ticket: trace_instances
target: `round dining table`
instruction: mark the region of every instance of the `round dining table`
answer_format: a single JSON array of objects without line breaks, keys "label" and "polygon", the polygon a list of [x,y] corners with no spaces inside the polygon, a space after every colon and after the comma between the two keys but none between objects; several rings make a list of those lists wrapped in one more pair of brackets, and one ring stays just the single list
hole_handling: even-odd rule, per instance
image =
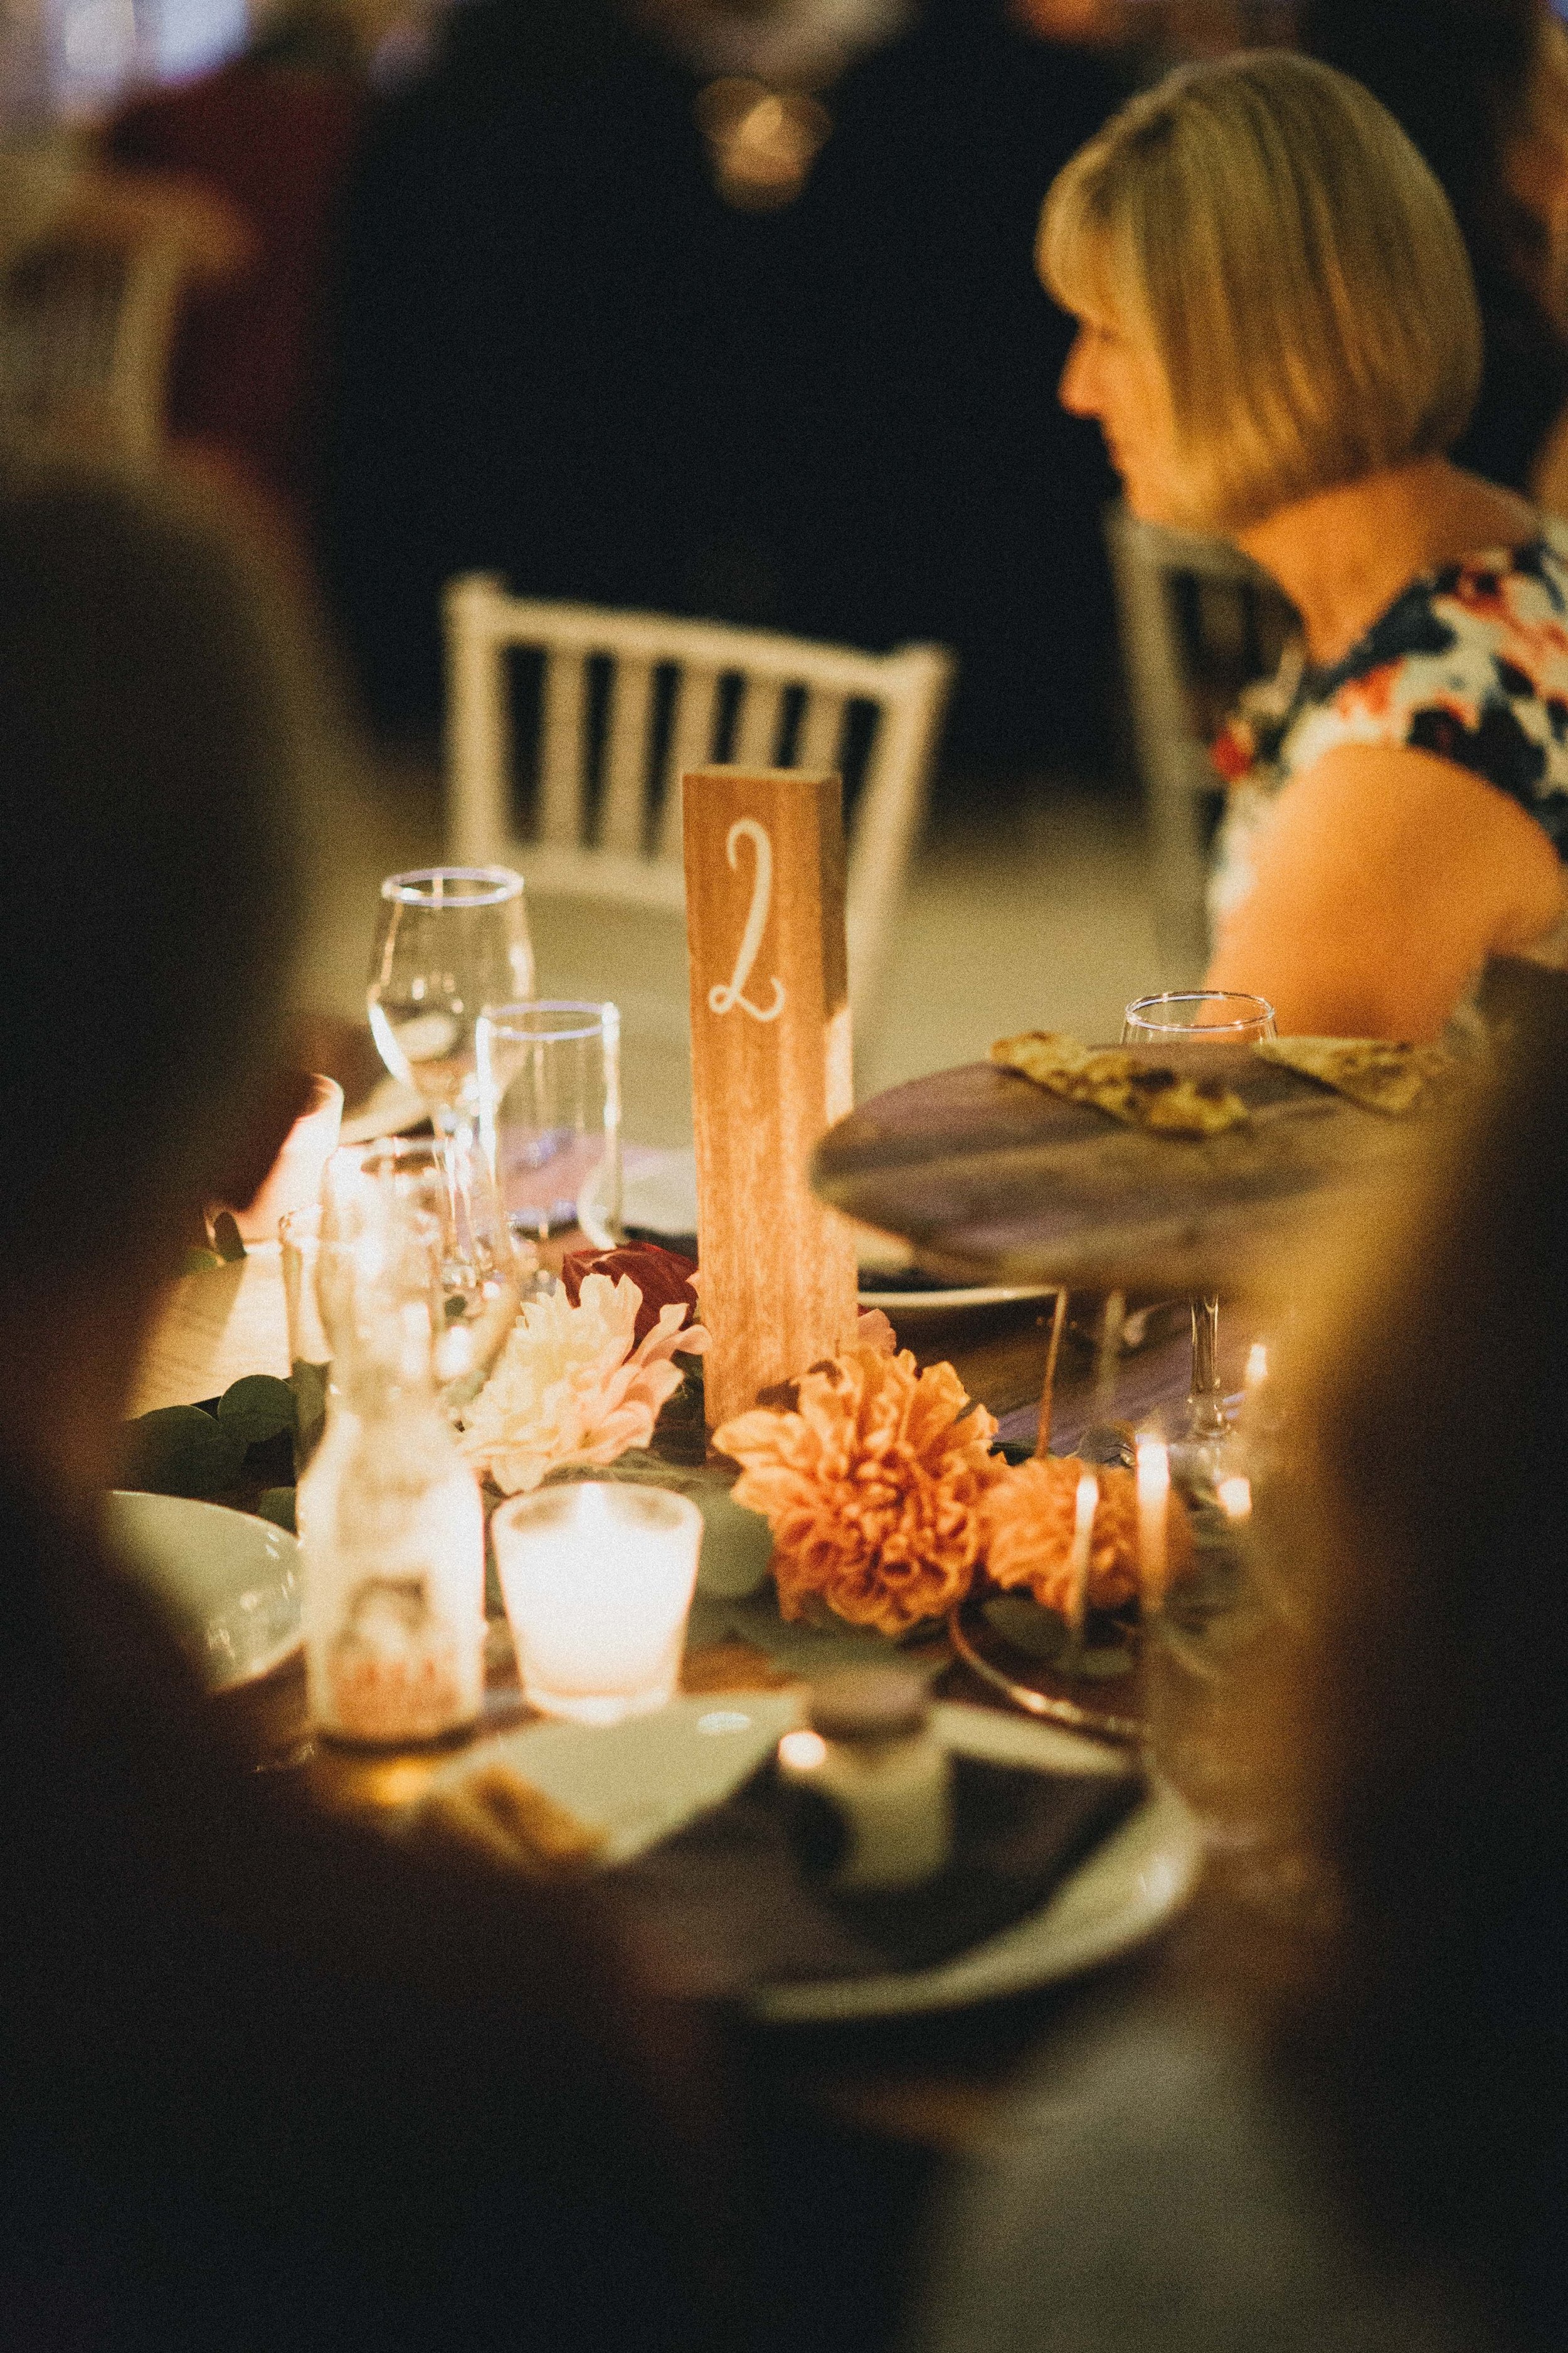
[{"label": "round dining table", "polygon": [[[783,2263],[777,2292],[795,2341],[864,2353],[893,2344],[918,2258],[926,2212],[946,2167],[980,2145],[1025,2057],[1116,1981],[1130,1989],[1205,1979],[1234,1929],[1236,1894],[1269,1905],[1290,1884],[1290,1859],[1264,1853],[1215,1783],[1206,1725],[1215,1689],[1198,1681],[1164,1690],[1152,1762],[1194,1808],[1209,1834],[1199,1887],[1185,1911],[1154,1938],[1095,1973],[964,2008],[825,2025],[772,2024],[735,2013],[727,2021],[766,2189],[812,2260]],[[372,1754],[315,1738],[307,1712],[303,1658],[298,1651],[274,1672],[212,1700],[257,1772],[298,1777],[320,1805],[386,1820],[418,1801],[454,1752],[453,1745]],[[141,1404],[192,1400],[246,1371],[284,1371],[276,1252],[262,1247],[239,1266],[185,1280],[153,1336],[142,1366]],[[1034,1445],[1054,1302],[1049,1296],[913,1315],[900,1337],[922,1362],[952,1361],[968,1391],[997,1415],[1004,1439]],[[1191,1369],[1185,1316],[1173,1314],[1163,1337],[1121,1360],[1116,1395],[1108,1401],[1089,1331],[1074,1335],[1061,1351],[1054,1389],[1053,1451],[1070,1452],[1088,1422],[1107,1416],[1135,1422],[1161,1405],[1179,1409]],[[688,1648],[682,1683],[689,1694],[772,1689],[791,1680],[762,1650],[731,1638]],[[503,1618],[493,1620],[485,1713],[473,1738],[510,1730],[527,1723]],[[1005,1703],[954,1657],[934,1684],[937,1696],[992,1708]],[[1237,1316],[1226,1333],[1227,1386],[1237,1388],[1250,1336]]]},{"label": "round dining table", "polygon": [[[774,2023],[735,2010],[723,2024],[742,2088],[764,2219],[757,2238],[779,2265],[771,2291],[778,2346],[810,2344],[816,2353],[893,2353],[919,2272],[932,2204],[946,2169],[978,2147],[995,2122],[1021,2063],[1116,1986],[1128,1993],[1203,1987],[1233,1947],[1238,1916],[1278,1915],[1298,1897],[1296,1860],[1267,1850],[1216,1770],[1214,1682],[1172,1674],[1163,1679],[1148,1762],[1185,1797],[1205,1831],[1204,1863],[1192,1901],[1158,1934],[1098,1970],[964,2007],[826,2024]],[[278,1247],[263,1243],[240,1261],[176,1284],[143,1352],[132,1410],[209,1400],[246,1373],[289,1371]],[[388,1822],[418,1801],[463,1742],[374,1754],[316,1738],[308,1715],[302,1653],[297,1650],[272,1672],[215,1695],[210,1703],[258,1773],[297,1779],[321,1806]],[[893,1314],[898,1339],[923,1364],[951,1361],[968,1392],[997,1416],[1003,1440],[1034,1451],[1055,1301],[1039,1293],[1018,1299]],[[1152,1341],[1119,1357],[1113,1395],[1094,1346],[1100,1303],[1086,1297],[1069,1323],[1054,1378],[1050,1448],[1069,1454],[1091,1422],[1139,1423],[1161,1408],[1179,1421],[1192,1368],[1185,1312],[1149,1319]],[[770,1690],[792,1679],[764,1651],[731,1635],[688,1646],[682,1684],[692,1694]],[[528,1723],[503,1617],[492,1620],[485,1710],[473,1739]],[[1006,1704],[954,1655],[936,1677],[934,1696],[993,1709]],[[1227,1314],[1221,1373],[1235,1392],[1253,1335],[1241,1313]],[[555,1237],[544,1254],[552,1262],[584,1239],[574,1232]]]}]

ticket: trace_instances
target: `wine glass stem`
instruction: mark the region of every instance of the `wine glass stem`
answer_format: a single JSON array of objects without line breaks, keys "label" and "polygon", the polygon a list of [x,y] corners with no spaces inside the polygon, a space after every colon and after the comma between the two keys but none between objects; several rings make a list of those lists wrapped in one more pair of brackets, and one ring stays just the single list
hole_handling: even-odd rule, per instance
[{"label": "wine glass stem", "polygon": [[1219,1298],[1210,1293],[1192,1303],[1192,1350],[1193,1376],[1189,1401],[1189,1431],[1192,1438],[1200,1441],[1223,1437],[1228,1432],[1223,1389],[1218,1372],[1218,1336]]},{"label": "wine glass stem", "polygon": [[466,1257],[472,1227],[472,1208],[465,1176],[467,1152],[473,1147],[474,1120],[460,1112],[445,1105],[435,1108],[431,1121],[441,1146],[447,1189],[449,1225],[455,1258]]}]

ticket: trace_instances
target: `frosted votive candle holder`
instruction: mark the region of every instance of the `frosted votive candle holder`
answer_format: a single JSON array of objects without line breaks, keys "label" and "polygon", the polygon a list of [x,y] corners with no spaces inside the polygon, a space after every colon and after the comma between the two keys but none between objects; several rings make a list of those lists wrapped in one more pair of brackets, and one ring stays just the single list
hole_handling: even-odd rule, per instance
[{"label": "frosted votive candle holder", "polygon": [[676,1691],[701,1538],[702,1516],[693,1502],[663,1489],[605,1482],[583,1482],[515,1497],[498,1509],[492,1523],[497,1565],[525,1700],[542,1713],[585,1724],[607,1725],[664,1706]]}]

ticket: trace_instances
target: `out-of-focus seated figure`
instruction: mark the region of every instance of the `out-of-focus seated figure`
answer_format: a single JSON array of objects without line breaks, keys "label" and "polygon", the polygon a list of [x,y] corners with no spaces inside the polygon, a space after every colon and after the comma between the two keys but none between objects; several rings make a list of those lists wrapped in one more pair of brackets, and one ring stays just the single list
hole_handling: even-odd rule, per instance
[{"label": "out-of-focus seated figure", "polygon": [[1101,58],[1017,30],[990,0],[472,0],[453,15],[433,72],[386,106],[354,180],[347,218],[330,505],[334,586],[372,710],[387,729],[428,730],[440,709],[439,588],[458,570],[496,569],[518,592],[715,617],[880,649],[914,638],[951,644],[961,661],[953,740],[976,762],[1103,755],[1110,607],[1100,513],[1110,487],[1095,436],[1049,408],[1068,332],[1031,272],[1032,225],[1050,174],[1110,112],[1121,88]]},{"label": "out-of-focus seated figure", "polygon": [[1041,224],[1041,270],[1080,324],[1060,385],[1066,406],[1099,421],[1135,516],[1229,538],[1277,580],[1300,614],[1302,640],[1269,689],[1255,694],[1215,750],[1231,787],[1211,893],[1215,939],[1209,985],[1258,992],[1275,1006],[1281,1032],[1431,1038],[1445,1027],[1490,955],[1523,952],[1559,958],[1568,847],[1568,555],[1531,506],[1455,466],[1447,454],[1470,417],[1481,369],[1481,332],[1469,267],[1448,201],[1403,132],[1359,84],[1316,61],[1277,50],[1184,70],[1131,102],[1054,184]]},{"label": "out-of-focus seated figure", "polygon": [[1305,0],[1298,24],[1304,48],[1363,82],[1394,115],[1434,170],[1453,206],[1472,262],[1484,331],[1485,354],[1480,390],[1469,422],[1454,452],[1456,461],[1502,485],[1534,495],[1552,513],[1568,513],[1568,31],[1548,0]]},{"label": "out-of-focus seated figure", "polygon": [[142,174],[172,174],[228,206],[242,227],[248,249],[223,284],[197,291],[184,305],[172,356],[167,426],[180,459],[225,473],[246,493],[266,497],[303,549],[310,543],[321,491],[329,324],[326,307],[337,248],[339,210],[369,102],[367,60],[377,30],[394,13],[392,0],[297,0],[267,15],[245,54],[189,81],[133,98],[106,128],[103,147],[133,189]]},{"label": "out-of-focus seated figure", "polygon": [[187,179],[163,173],[127,173],[80,160],[62,135],[0,145],[0,437],[23,448],[77,453],[133,465],[156,466],[166,457],[169,364],[183,310],[245,268],[251,258],[250,231],[226,201]]},{"label": "out-of-focus seated figure", "polygon": [[920,2353],[1558,2353],[1568,2301],[1563,2187],[1568,2162],[1568,2053],[1560,1962],[1568,1936],[1568,1633],[1565,1324],[1568,1319],[1568,1005],[1560,976],[1521,973],[1523,1055],[1485,1116],[1458,1139],[1424,1197],[1392,1198],[1351,1263],[1310,1266],[1312,1311],[1291,1365],[1278,1366],[1287,1461],[1257,1489],[1256,1546],[1278,1613],[1204,1735],[1256,1843],[1232,1852],[1233,1900],[1161,1990],[1114,2003],[1026,2078],[947,2215],[930,2304],[913,2335]]},{"label": "out-of-focus seated figure", "polygon": [[190,511],[7,463],[0,476],[0,767],[7,780],[10,904],[0,951],[6,1016],[0,1089],[8,1148],[0,1203],[0,1349],[7,1401],[0,1459],[0,2337],[20,2348],[79,2343],[101,2353],[262,2348],[632,2348],[682,2353],[710,2339],[704,2246],[721,2246],[723,2195],[703,2159],[703,2063],[689,2022],[640,1989],[634,1957],[590,1895],[501,1882],[308,1810],[286,1773],[258,1776],[228,1745],[163,1626],[99,1545],[99,1505],[148,1312],[179,1259],[190,1204],[249,1197],[275,1153],[290,1100],[275,1083],[280,991],[294,913],[288,801],[316,742],[304,670],[285,620],[234,552]]}]

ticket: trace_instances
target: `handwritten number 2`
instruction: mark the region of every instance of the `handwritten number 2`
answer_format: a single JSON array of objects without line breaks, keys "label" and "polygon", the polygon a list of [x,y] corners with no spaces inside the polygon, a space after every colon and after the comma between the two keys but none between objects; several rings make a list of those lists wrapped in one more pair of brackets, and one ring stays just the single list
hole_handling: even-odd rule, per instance
[{"label": "handwritten number 2", "polygon": [[737,870],[739,845],[742,838],[752,844],[755,861],[752,899],[732,976],[729,984],[715,984],[709,992],[709,1006],[715,1015],[722,1016],[736,1006],[761,1023],[775,1020],[785,1004],[785,990],[776,976],[773,978],[773,1002],[766,1009],[751,1001],[743,993],[763,941],[770,910],[773,875],[772,842],[764,828],[754,818],[742,818],[731,827],[727,839],[727,859],[731,871]]}]

